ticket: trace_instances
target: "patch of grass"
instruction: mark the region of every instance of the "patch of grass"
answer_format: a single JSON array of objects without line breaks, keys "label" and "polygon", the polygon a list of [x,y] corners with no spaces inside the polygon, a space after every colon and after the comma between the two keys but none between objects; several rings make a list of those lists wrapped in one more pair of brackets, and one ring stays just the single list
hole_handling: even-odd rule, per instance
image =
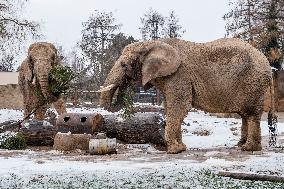
[{"label": "patch of grass", "polygon": [[35,175],[28,177],[23,177],[20,175],[11,174],[0,177],[0,189],[7,189],[18,188],[35,189],[39,188],[44,189],[52,188],[55,189],[76,189],[83,188],[87,189],[100,188],[100,189],[107,188],[121,188],[125,189],[130,188],[188,188],[196,189],[194,188],[205,189],[209,188],[213,189],[283,189],[283,184],[279,183],[248,181],[244,181],[228,178],[218,176],[209,170],[193,171],[184,168],[178,171],[174,170],[171,170],[163,172],[156,170],[148,170],[144,172],[138,171],[131,172],[119,170],[106,171],[102,173],[95,173],[80,172],[76,174],[69,175],[64,173],[60,174],[46,175]]}]

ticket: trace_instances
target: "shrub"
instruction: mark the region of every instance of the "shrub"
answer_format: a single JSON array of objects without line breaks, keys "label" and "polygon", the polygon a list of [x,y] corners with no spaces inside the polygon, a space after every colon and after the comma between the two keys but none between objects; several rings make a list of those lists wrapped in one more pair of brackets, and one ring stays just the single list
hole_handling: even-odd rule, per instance
[{"label": "shrub", "polygon": [[1,149],[16,150],[25,149],[27,146],[26,142],[24,138],[20,133],[6,132],[0,134],[0,147]]},{"label": "shrub", "polygon": [[66,92],[66,90],[68,90],[70,86],[69,85],[70,81],[74,79],[76,76],[76,75],[72,70],[71,68],[66,66],[62,66],[58,65],[51,69],[49,73],[49,87],[51,91],[55,96],[58,96],[62,93]]},{"label": "shrub", "polygon": [[123,96],[123,107],[124,105],[122,116],[124,119],[129,120],[133,118],[135,112],[134,105],[134,98],[136,93],[135,88],[134,86],[130,86],[126,91]]}]

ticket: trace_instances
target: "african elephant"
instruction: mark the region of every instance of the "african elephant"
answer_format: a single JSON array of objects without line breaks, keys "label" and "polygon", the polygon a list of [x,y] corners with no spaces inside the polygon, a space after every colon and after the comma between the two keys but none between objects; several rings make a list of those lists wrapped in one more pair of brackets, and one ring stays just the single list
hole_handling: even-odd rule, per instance
[{"label": "african elephant", "polygon": [[142,85],[147,89],[154,86],[164,93],[166,100],[166,124],[165,139],[167,143],[167,153],[178,153],[186,150],[186,146],[182,142],[181,123],[191,108],[195,108],[214,113],[220,112],[237,113],[242,117],[242,121],[241,138],[238,144],[244,151],[257,151],[262,149],[261,144],[260,120],[263,110],[264,94],[271,83],[271,79],[272,75],[268,60],[261,52],[249,44],[239,39],[230,38],[232,39],[221,39],[206,43],[195,43],[177,39],[163,39],[155,41],[149,41],[133,43],[127,46],[120,57],[115,63],[107,77],[103,87],[98,91],[101,92],[100,101],[101,107],[110,108],[113,95],[117,89],[129,83],[136,81],[141,81]]},{"label": "african elephant", "polygon": [[40,120],[44,120],[44,115],[47,109],[47,104],[43,102],[42,98],[46,99],[48,103],[52,103],[59,114],[66,113],[65,102],[59,97],[53,95],[49,88],[48,80],[48,76],[49,72],[52,68],[60,63],[59,58],[57,55],[57,50],[54,45],[49,43],[43,42],[39,42],[31,45],[28,50],[28,55],[26,59],[22,63],[19,69],[19,76],[18,81],[21,91],[23,95],[24,107],[24,115],[25,117],[31,113],[32,111],[36,109],[35,114],[35,118]]}]

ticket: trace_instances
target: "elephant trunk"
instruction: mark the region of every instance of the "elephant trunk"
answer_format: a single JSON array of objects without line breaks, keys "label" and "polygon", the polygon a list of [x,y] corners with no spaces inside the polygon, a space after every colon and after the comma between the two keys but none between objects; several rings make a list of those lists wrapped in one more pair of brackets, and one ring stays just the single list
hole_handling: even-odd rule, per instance
[{"label": "elephant trunk", "polygon": [[49,87],[48,81],[49,71],[50,71],[52,67],[47,65],[50,65],[47,63],[42,62],[39,64],[35,64],[40,66],[35,67],[35,74],[39,84],[39,86],[44,97],[47,99],[49,98],[51,93]]},{"label": "elephant trunk", "polygon": [[116,88],[105,92],[102,92],[100,98],[99,102],[101,107],[105,108],[107,110],[112,111],[112,99],[116,90]]},{"label": "elephant trunk", "polygon": [[119,63],[116,63],[108,75],[102,89],[101,89],[97,92],[100,92],[100,98],[99,102],[100,106],[106,109],[106,110],[113,111],[117,109],[118,108],[113,107],[112,100],[115,93],[118,88],[122,87],[123,84],[125,80],[125,76],[123,70],[119,67]]},{"label": "elephant trunk", "polygon": [[42,75],[40,76],[39,77],[39,83],[43,94],[45,98],[48,98],[49,93],[48,82],[48,75]]}]

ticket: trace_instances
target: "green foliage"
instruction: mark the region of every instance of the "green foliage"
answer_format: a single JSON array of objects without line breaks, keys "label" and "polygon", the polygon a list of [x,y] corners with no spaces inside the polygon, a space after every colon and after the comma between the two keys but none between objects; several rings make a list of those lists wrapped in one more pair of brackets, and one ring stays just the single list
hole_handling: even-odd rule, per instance
[{"label": "green foliage", "polygon": [[16,150],[25,149],[27,146],[26,141],[23,136],[19,133],[13,135],[6,133],[8,134],[1,135],[1,140],[0,147],[1,149]]},{"label": "green foliage", "polygon": [[40,105],[41,104],[43,104],[47,103],[47,101],[42,92],[41,89],[40,85],[38,80],[36,80],[35,85],[35,91],[36,95],[39,100]]},{"label": "green foliage", "polygon": [[122,116],[124,119],[129,120],[133,118],[135,112],[134,109],[134,98],[136,93],[135,88],[136,87],[133,86],[129,87],[126,91],[123,96],[123,107],[124,105]]},{"label": "green foliage", "polygon": [[51,69],[49,73],[49,87],[51,91],[53,94],[54,95],[58,97],[60,94],[66,92],[69,88],[70,87],[69,84],[76,76],[76,75],[72,70],[71,68],[66,66],[62,66],[58,65]]}]

